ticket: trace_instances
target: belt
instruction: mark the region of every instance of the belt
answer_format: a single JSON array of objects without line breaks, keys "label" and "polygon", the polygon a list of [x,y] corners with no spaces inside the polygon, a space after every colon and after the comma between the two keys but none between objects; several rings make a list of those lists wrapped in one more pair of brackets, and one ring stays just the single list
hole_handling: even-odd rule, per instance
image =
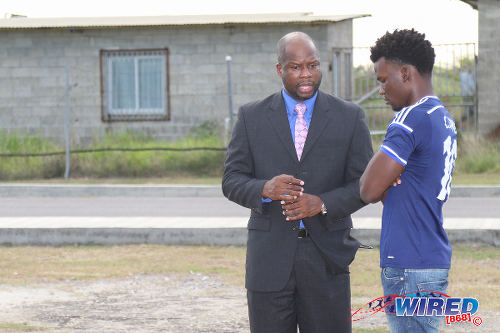
[{"label": "belt", "polygon": [[298,232],[298,238],[305,238],[310,236],[310,234],[307,229],[303,228],[300,228]]}]

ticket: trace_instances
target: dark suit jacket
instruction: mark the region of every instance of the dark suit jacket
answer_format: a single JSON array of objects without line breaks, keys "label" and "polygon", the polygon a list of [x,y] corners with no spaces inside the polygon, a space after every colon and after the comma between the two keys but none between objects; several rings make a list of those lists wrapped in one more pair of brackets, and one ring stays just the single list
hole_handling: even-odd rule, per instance
[{"label": "dark suit jacket", "polygon": [[297,157],[282,95],[278,92],[261,101],[250,103],[241,107],[228,148],[222,183],[223,194],[230,200],[251,209],[248,230],[246,274],[246,288],[256,291],[280,291],[289,279],[298,242],[297,233],[298,221],[286,222],[279,200],[268,203],[262,203],[262,190],[265,182],[280,174],[289,174],[304,181],[304,192],[320,196],[328,210],[327,216],[317,215],[303,220],[315,243],[320,249],[333,273],[346,273],[360,243],[348,235],[353,223],[349,215],[363,206],[359,192],[359,179],[372,155],[371,139],[364,117],[364,112],[360,107],[320,91],[317,97],[301,161]]}]

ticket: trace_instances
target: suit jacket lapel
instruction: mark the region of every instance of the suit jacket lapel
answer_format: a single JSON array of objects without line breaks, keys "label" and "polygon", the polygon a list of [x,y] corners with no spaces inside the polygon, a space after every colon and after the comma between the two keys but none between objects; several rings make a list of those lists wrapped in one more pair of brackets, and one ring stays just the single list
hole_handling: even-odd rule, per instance
[{"label": "suit jacket lapel", "polygon": [[275,130],[277,134],[289,153],[297,160],[297,156],[291,133],[290,127],[286,111],[286,107],[282,96],[280,91],[280,93],[275,94],[270,106],[271,112],[268,112],[268,118],[272,126]]},{"label": "suit jacket lapel", "polygon": [[313,148],[314,144],[318,139],[330,120],[328,114],[328,107],[325,103],[323,93],[319,90],[313,113],[302,155],[301,160],[303,160],[306,156]]}]

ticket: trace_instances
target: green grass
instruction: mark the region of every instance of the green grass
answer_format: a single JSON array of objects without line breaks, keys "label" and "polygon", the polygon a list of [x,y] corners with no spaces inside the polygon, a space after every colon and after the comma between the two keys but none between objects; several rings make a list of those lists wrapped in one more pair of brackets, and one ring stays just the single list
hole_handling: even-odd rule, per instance
[{"label": "green grass", "polygon": [[[131,275],[174,274],[180,276],[196,273],[218,277],[226,284],[244,288],[245,247],[199,246],[129,245],[121,246],[74,246],[52,247],[20,246],[0,246],[0,285],[36,286],[42,283],[55,283],[68,280],[91,281],[102,279],[128,279]],[[473,297],[479,300],[479,310],[500,312],[500,248],[492,247],[475,247],[453,246],[452,267],[450,271],[450,282],[447,293],[454,297]],[[383,295],[380,279],[379,256],[379,248],[369,250],[359,250],[354,261],[351,265],[351,292],[353,299],[352,308],[361,308],[368,302]],[[16,323],[0,323],[0,331],[15,332],[43,331],[45,329]],[[362,333],[388,333],[387,327],[359,328],[353,323],[353,332]]]},{"label": "green grass", "polygon": [[[480,304],[480,308],[486,310],[500,311],[500,248],[492,247],[475,247],[453,246],[452,265],[449,279],[450,283],[447,292],[448,295],[459,297],[473,297],[478,299]],[[372,250],[359,250],[355,260],[351,266],[351,286],[353,298],[361,298],[367,302],[383,295],[380,279],[380,268],[378,267],[379,257],[379,248]],[[364,304],[353,302],[353,307],[362,307]]]},{"label": "green grass", "polygon": [[46,329],[41,327],[33,326],[22,323],[20,323],[0,322],[0,331],[3,332],[33,332],[37,331],[37,332],[41,331],[45,331]]},{"label": "green grass", "polygon": [[134,185],[137,184],[146,185],[150,184],[154,185],[163,184],[177,184],[200,185],[204,185],[221,186],[221,176],[203,176],[183,175],[179,173],[178,175],[167,176],[163,177],[127,177],[117,178],[119,177],[107,178],[84,177],[76,178],[76,177],[67,179],[61,178],[42,179],[14,180],[8,182],[11,183],[27,183],[56,184],[130,184]]},{"label": "green grass", "polygon": [[[59,176],[64,170],[64,159],[55,156],[31,158],[23,157],[4,157],[0,159],[0,180],[20,178],[50,178]],[[0,152],[5,154],[8,153],[21,154],[34,153],[45,153],[62,150],[51,142],[39,136],[22,135],[9,134],[4,131],[0,131]]]},{"label": "green grass", "polygon": [[[68,280],[90,280],[114,278],[125,278],[137,274],[190,274],[190,272],[218,276],[227,284],[244,287],[245,247],[197,246],[130,245],[120,246],[75,246],[53,247],[19,246],[0,246],[0,284],[13,285],[35,285],[42,282],[54,282]],[[479,299],[481,309],[487,310],[500,311],[500,248],[492,247],[475,247],[453,246],[452,264],[448,294],[457,297],[474,297]],[[383,295],[380,279],[379,256],[379,248],[371,250],[359,250],[351,267],[351,291],[353,299],[353,307],[361,307],[368,302]]]},{"label": "green grass", "polygon": [[[225,155],[225,151],[190,151],[186,152],[164,151],[145,151],[141,152],[109,152],[74,154],[71,163],[71,176],[76,177],[93,177],[98,178],[114,176],[119,177],[157,177],[179,175],[193,176],[191,175],[215,176],[221,174],[223,161]],[[132,148],[152,148],[156,147],[173,148],[212,147],[219,148],[223,146],[222,142],[215,137],[200,137],[192,136],[173,143],[160,142],[150,139],[137,139],[128,134],[118,136],[108,137],[98,145],[92,147],[97,148],[109,147]]]},{"label": "green grass", "polygon": [[112,278],[124,278],[132,274],[187,273],[191,272],[207,274],[220,274],[225,281],[231,284],[242,285],[244,277],[243,271],[245,248],[241,247],[173,246],[149,245],[127,245],[125,246],[75,246],[55,247],[5,246],[0,248],[0,284],[19,285],[28,285],[43,282],[53,282],[70,279],[85,280],[90,280]]},{"label": "green grass", "polygon": [[483,138],[471,136],[462,136],[459,141],[457,162],[456,165],[456,171],[460,173],[473,174],[496,173],[500,173],[500,140],[488,140]]},{"label": "green grass", "polygon": [[352,333],[387,333],[390,331],[386,328],[377,328],[373,329],[359,328],[353,327]]},{"label": "green grass", "polygon": [[[212,151],[208,150],[183,152],[162,150],[152,151],[109,151],[72,154],[70,174],[72,178],[141,178],[184,177],[191,178],[220,177],[222,173],[225,151]],[[192,134],[175,142],[163,142],[150,137],[142,136],[128,132],[115,135],[108,134],[101,138],[95,138],[93,144],[83,148],[88,149],[117,148],[126,149],[173,148],[188,148],[199,147],[220,148],[224,146],[216,125],[210,124],[204,124],[192,130]],[[65,155],[51,156],[19,157],[1,157],[0,162],[0,180],[54,179],[63,177],[65,169]],[[5,154],[16,154],[60,152],[64,149],[39,136],[20,136],[2,131],[0,135],[0,153]],[[81,149],[84,147],[74,147],[72,149]]]},{"label": "green grass", "polygon": [[[64,180],[64,156],[36,157],[0,157],[0,181],[25,181],[92,184],[97,183],[159,184],[200,184],[219,185],[223,170],[225,151],[193,151],[189,152],[153,151],[113,152],[108,151],[91,153],[73,154],[71,158],[70,180]],[[458,155],[453,175],[453,185],[500,185],[500,141],[489,140],[471,135],[459,135],[458,146]],[[191,135],[176,142],[168,143],[149,138],[126,133],[115,135],[108,135],[101,139],[94,139],[95,143],[88,148],[106,148],[110,147],[144,149],[155,147],[172,148],[210,147],[221,148],[225,145],[211,126],[202,126],[193,130]],[[40,137],[18,136],[0,132],[0,153],[43,153],[63,150]],[[383,135],[372,136],[373,149],[377,152],[383,140]]]},{"label": "green grass", "polygon": [[459,139],[457,158],[453,175],[453,182],[456,186],[458,184],[465,185],[485,185],[500,184],[500,141],[496,140],[491,140],[471,135],[461,135]]},{"label": "green grass", "polygon": [[491,173],[473,174],[469,174],[457,172],[454,172],[452,183],[454,186],[457,185],[467,186],[476,185],[500,185],[500,172]]}]

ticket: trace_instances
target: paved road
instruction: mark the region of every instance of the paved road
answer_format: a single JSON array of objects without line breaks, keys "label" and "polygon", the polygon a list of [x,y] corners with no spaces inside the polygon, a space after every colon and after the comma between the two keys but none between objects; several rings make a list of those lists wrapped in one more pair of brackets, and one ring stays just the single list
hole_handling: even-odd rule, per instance
[{"label": "paved road", "polygon": [[[190,244],[245,245],[247,236],[246,227],[249,210],[233,203],[222,197],[147,197],[141,196],[113,197],[79,197],[0,197],[0,244],[27,245],[101,244],[153,243],[170,244]],[[500,246],[500,196],[490,197],[451,198],[445,206],[445,227],[449,232],[450,242]],[[377,204],[368,206],[354,214],[355,237],[367,244],[378,245],[380,222],[382,206]]]},{"label": "paved road", "polygon": [[[49,198],[33,197],[27,198],[16,197],[12,198],[0,198],[0,217],[27,217],[60,216],[91,217],[95,216],[106,217],[138,217],[142,216],[165,217],[239,217],[248,216],[249,212],[246,208],[238,206],[224,198],[212,197],[159,198],[151,197],[147,198],[119,197],[97,197]],[[445,204],[444,213],[445,217],[462,218],[500,218],[500,196],[490,198],[452,198]],[[381,217],[382,204],[368,205],[353,215],[359,217]]]}]

